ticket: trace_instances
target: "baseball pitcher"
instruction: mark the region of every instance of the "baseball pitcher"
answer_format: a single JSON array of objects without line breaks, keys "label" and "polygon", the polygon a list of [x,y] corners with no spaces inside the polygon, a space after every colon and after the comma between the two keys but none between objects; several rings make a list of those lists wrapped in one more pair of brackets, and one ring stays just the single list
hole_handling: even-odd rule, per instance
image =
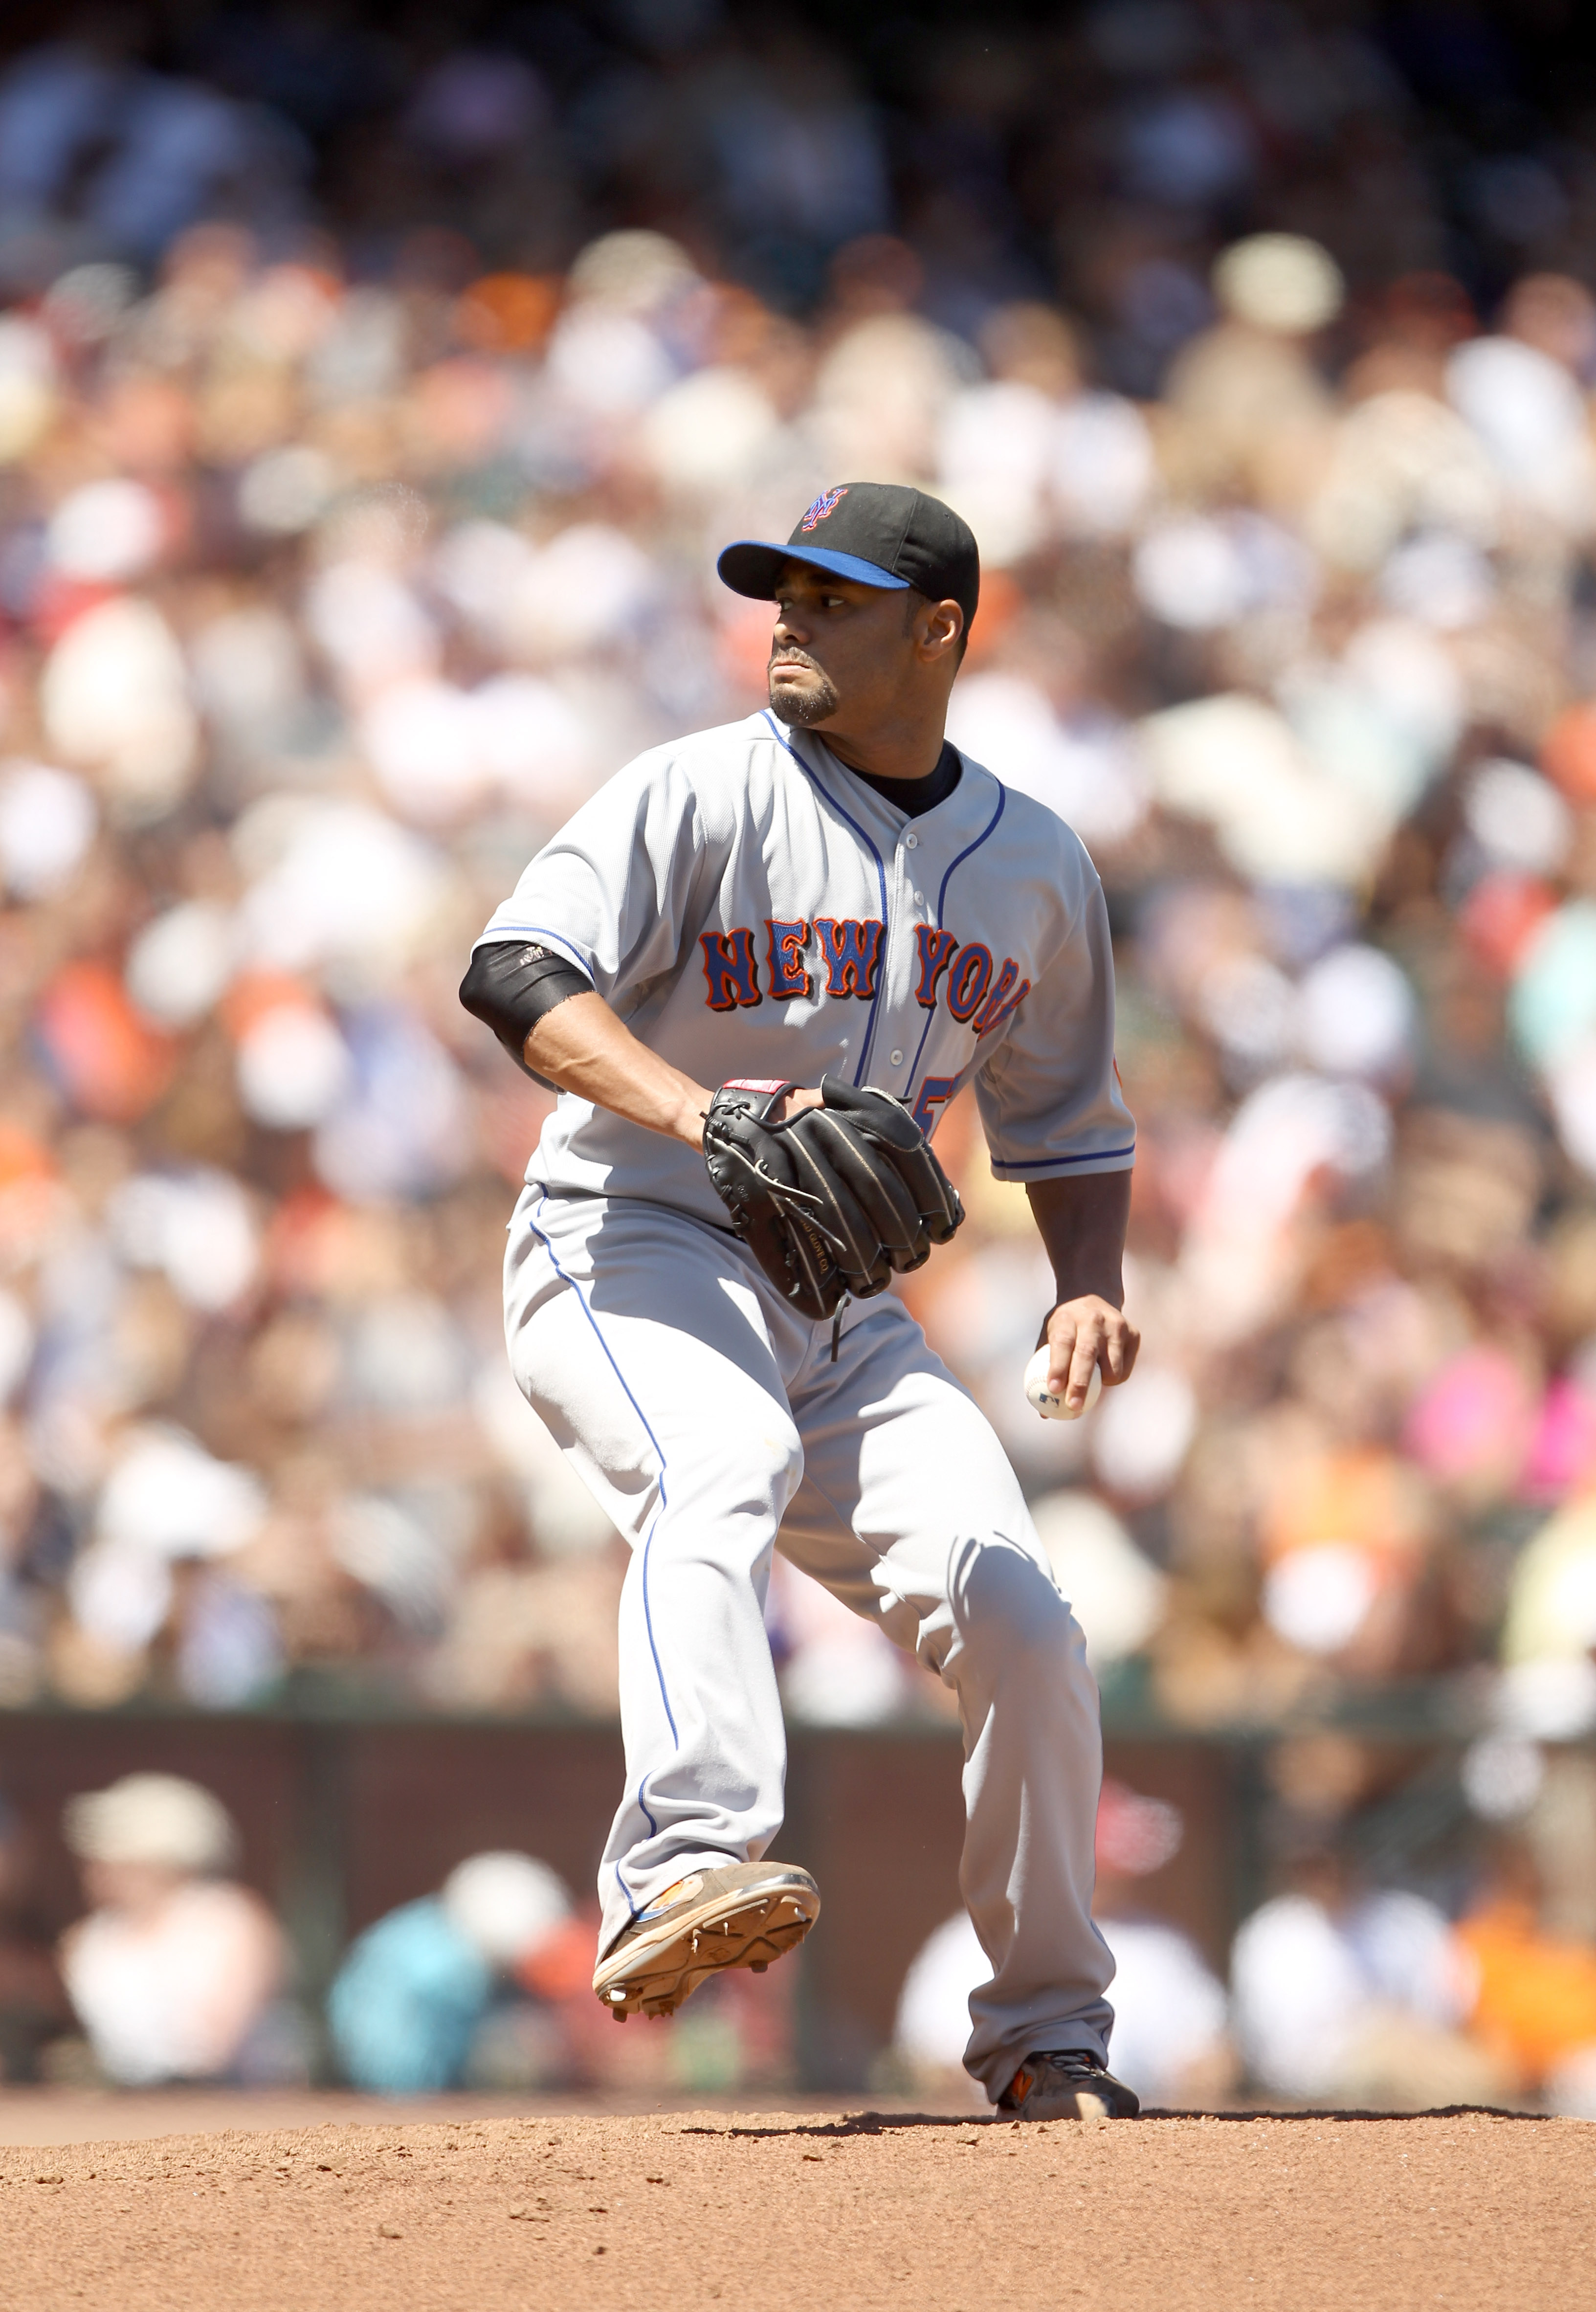
[{"label": "baseball pitcher", "polygon": [[997,1177],[1023,1183],[1057,1278],[1032,1400],[1067,1415],[1131,1371],[1139,1337],[1122,1312],[1121,1259],[1135,1134],[1114,1072],[1112,959],[1100,882],[1070,828],[944,740],[945,711],[979,593],[976,540],[949,508],[912,488],[852,483],[826,492],[783,543],[740,541],[718,559],[727,586],[776,605],[767,711],[652,750],[611,778],[531,863],[476,947],[460,995],[524,1068],[559,1092],[513,1216],[505,1267],[506,1340],[517,1382],[634,1551],[620,1611],[621,1706],[627,1780],[603,1860],[596,1995],[617,2016],[670,2013],[713,1971],[767,1965],[806,1934],[821,1900],[807,1871],[762,1860],[783,1821],[785,1730],[763,1612],[774,1549],[883,1631],[956,1692],[963,1730],[967,1822],[960,1885],[993,1974],[974,1998],[966,2064],[995,2105],[1031,2119],[1135,2114],[1136,2098],[1106,2071],[1112,1960],[1090,1916],[1101,1754],[1098,1700],[1082,1644],[997,1438],[887,1284],[951,1237],[963,1214],[930,1145],[942,1108],[971,1082]]}]

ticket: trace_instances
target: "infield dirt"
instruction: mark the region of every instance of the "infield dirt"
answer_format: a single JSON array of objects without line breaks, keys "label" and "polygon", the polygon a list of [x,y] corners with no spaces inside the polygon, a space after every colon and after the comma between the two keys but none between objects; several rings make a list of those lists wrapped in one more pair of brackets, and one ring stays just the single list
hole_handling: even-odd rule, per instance
[{"label": "infield dirt", "polygon": [[1173,2118],[1038,2128],[936,2115],[718,2113],[352,2125],[0,2150],[0,2301],[12,2312],[500,2312],[800,2306],[1004,2312],[1079,2304],[1109,2312],[1174,2312],[1206,2308],[1564,2308],[1596,2301],[1596,2124],[1469,2113],[1403,2119],[1329,2116]]}]

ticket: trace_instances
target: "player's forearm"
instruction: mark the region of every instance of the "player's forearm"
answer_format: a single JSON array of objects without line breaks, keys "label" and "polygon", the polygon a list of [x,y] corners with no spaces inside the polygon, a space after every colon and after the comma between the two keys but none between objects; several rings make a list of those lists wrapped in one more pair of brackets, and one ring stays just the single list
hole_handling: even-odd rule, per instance
[{"label": "player's forearm", "polygon": [[1123,1252],[1129,1211],[1131,1174],[1127,1170],[1079,1177],[1053,1178],[1028,1185],[1027,1195],[1055,1274],[1057,1299],[1060,1303],[1093,1294],[1117,1309],[1123,1308]]},{"label": "player's forearm", "polygon": [[1042,1326],[1042,1339],[1048,1350],[1047,1388],[1063,1399],[1071,1418],[1085,1407],[1093,1367],[1110,1388],[1129,1377],[1141,1344],[1138,1331],[1123,1315],[1123,1249],[1129,1209],[1130,1173],[1115,1172],[1029,1184],[1027,1193],[1055,1273],[1057,1300]]},{"label": "player's forearm", "polygon": [[702,1144],[703,1117],[711,1094],[637,1040],[595,991],[569,996],[536,1023],[525,1038],[523,1053],[528,1066],[561,1089],[645,1127],[698,1149]]}]

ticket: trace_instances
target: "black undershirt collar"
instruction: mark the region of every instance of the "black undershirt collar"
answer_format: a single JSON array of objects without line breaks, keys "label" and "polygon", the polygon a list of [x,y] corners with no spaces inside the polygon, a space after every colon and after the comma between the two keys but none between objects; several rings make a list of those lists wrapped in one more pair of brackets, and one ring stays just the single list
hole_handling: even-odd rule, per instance
[{"label": "black undershirt collar", "polygon": [[927,776],[917,779],[894,779],[871,774],[845,763],[844,766],[909,819],[922,816],[948,798],[959,784],[962,767],[960,757],[951,742],[945,742],[936,767]]}]

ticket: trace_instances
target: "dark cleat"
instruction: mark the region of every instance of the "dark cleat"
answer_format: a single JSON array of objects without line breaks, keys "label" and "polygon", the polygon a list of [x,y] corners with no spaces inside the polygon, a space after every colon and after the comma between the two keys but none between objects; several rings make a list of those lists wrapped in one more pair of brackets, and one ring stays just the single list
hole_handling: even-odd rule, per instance
[{"label": "dark cleat", "polygon": [[1083,2050],[1036,2052],[1026,2058],[998,2100],[997,2108],[1025,2121],[1087,2120],[1136,2117],[1140,2108],[1136,2094],[1110,2074],[1100,2058]]}]

